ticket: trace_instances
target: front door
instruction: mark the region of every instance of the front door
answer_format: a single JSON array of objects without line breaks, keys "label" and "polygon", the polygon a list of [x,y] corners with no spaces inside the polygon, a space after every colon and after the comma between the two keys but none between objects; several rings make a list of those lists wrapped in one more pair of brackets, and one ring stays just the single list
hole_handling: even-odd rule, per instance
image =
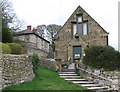
[{"label": "front door", "polygon": [[75,60],[75,54],[79,54],[80,56],[80,60],[81,58],[81,46],[73,46],[73,64],[75,62],[74,58]]}]

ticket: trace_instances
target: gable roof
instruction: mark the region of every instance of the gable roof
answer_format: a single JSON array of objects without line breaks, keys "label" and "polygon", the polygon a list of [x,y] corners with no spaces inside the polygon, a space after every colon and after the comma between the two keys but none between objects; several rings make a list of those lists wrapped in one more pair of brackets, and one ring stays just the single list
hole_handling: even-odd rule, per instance
[{"label": "gable roof", "polygon": [[95,21],[95,24],[96,22],[98,25],[99,26],[103,29],[103,31],[108,34],[109,34],[105,29],[104,31],[103,27],[101,27],[100,24],[98,24],[89,14],[79,5],[76,9],[71,15],[65,23],[58,32],[55,36],[60,32],[60,31],[66,24],[70,19],[75,12],[80,8],[81,9],[88,15],[89,15],[89,17],[93,19],[93,21]]},{"label": "gable roof", "polygon": [[50,42],[40,36],[34,32],[26,29],[27,30],[25,30],[18,32],[14,33],[13,36],[15,36],[26,35],[33,34],[47,42],[50,43]]}]

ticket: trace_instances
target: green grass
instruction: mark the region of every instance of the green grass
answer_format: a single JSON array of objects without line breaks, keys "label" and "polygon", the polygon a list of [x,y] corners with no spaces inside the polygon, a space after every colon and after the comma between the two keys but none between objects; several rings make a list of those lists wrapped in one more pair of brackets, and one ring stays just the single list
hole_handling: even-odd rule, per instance
[{"label": "green grass", "polygon": [[38,74],[31,82],[27,82],[17,85],[15,85],[4,88],[2,92],[4,92],[6,90],[82,90],[79,92],[86,92],[86,89],[88,91],[87,92],[91,92],[91,90],[88,90],[85,88],[78,85],[74,84],[59,77],[58,72],[54,71],[44,68],[38,67],[38,69],[37,74]]}]

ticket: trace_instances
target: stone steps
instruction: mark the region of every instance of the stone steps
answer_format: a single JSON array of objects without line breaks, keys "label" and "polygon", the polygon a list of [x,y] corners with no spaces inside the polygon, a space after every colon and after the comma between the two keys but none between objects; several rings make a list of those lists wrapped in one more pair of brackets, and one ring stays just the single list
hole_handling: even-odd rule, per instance
[{"label": "stone steps", "polygon": [[75,72],[75,69],[62,69],[61,72]]},{"label": "stone steps", "polygon": [[59,72],[59,74],[75,74],[75,72]]},{"label": "stone steps", "polygon": [[78,74],[58,74],[61,76],[76,76]]},{"label": "stone steps", "polygon": [[72,78],[70,79],[77,78],[81,78],[81,76],[59,76],[62,78]]},{"label": "stone steps", "polygon": [[106,87],[87,87],[88,89],[95,90],[104,89]]},{"label": "stone steps", "polygon": [[[104,90],[105,87],[102,87],[102,86],[91,81],[89,81],[83,78],[81,76],[79,76],[77,74],[75,74],[75,70],[74,69],[66,69],[61,71],[61,72],[59,72],[59,75],[61,78],[64,78],[65,80],[67,80],[67,81],[71,81],[71,82],[87,88],[91,90],[94,90],[98,92],[102,92],[101,90]],[[106,92],[106,90],[105,91]],[[104,91],[103,92],[104,92]]]},{"label": "stone steps", "polygon": [[78,84],[94,84],[94,82],[82,81],[72,81],[73,83]]},{"label": "stone steps", "polygon": [[87,79],[66,79],[64,80],[73,81],[85,81]]},{"label": "stone steps", "polygon": [[102,85],[97,84],[83,84],[80,86],[87,87],[98,87]]}]

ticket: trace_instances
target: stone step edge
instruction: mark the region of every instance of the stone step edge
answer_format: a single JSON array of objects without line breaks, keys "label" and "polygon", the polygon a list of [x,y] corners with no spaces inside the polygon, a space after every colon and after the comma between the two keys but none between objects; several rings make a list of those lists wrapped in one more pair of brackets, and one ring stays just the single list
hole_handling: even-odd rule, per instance
[{"label": "stone step edge", "polygon": [[87,87],[88,89],[95,90],[100,89],[104,89],[106,87]]},{"label": "stone step edge", "polygon": [[73,81],[79,81],[82,80],[80,81],[85,80],[88,81],[85,79],[66,79],[64,80]]},{"label": "stone step edge", "polygon": [[58,72],[59,74],[64,73],[68,73],[75,74],[75,72]]},{"label": "stone step edge", "polygon": [[93,84],[95,82],[91,82],[83,81],[76,82],[72,81],[73,83],[80,84]]},{"label": "stone step edge", "polygon": [[74,77],[78,78],[82,76],[59,76],[62,77],[72,77],[70,78]]},{"label": "stone step edge", "polygon": [[69,75],[76,76],[78,74],[58,74],[61,76],[62,75],[66,76]]},{"label": "stone step edge", "polygon": [[101,85],[97,84],[81,84],[81,86],[88,87],[99,87],[97,86],[101,87]]}]

